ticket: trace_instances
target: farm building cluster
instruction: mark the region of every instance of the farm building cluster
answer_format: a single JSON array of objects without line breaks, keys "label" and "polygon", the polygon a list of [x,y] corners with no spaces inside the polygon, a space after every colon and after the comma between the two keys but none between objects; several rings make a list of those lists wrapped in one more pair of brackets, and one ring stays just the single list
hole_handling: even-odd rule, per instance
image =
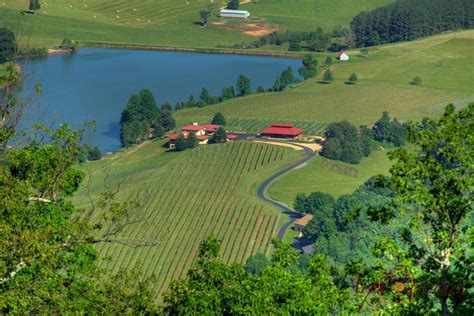
[{"label": "farm building cluster", "polygon": [[[204,145],[208,143],[209,140],[222,125],[212,124],[199,125],[198,123],[192,123],[181,128],[181,133],[175,134],[170,136],[168,145],[170,149],[176,149],[176,141],[181,134],[184,138],[188,138],[191,133],[194,133],[200,145]],[[239,139],[237,135],[229,134],[228,133],[227,138],[230,141]]]}]

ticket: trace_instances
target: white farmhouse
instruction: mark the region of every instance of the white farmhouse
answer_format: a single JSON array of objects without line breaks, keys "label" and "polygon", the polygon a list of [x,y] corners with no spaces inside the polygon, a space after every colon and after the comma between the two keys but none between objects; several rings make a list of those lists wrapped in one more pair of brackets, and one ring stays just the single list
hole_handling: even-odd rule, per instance
[{"label": "white farmhouse", "polygon": [[345,50],[341,50],[337,55],[339,60],[342,61],[349,61],[349,57]]},{"label": "white farmhouse", "polygon": [[220,11],[220,16],[224,18],[236,18],[247,19],[250,15],[251,14],[247,11],[243,10],[234,10],[224,9]]}]

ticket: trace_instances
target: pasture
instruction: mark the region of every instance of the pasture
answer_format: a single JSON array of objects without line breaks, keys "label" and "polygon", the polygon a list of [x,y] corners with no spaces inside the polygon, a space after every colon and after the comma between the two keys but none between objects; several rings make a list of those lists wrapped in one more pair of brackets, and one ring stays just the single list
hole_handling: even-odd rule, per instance
[{"label": "pasture", "polygon": [[172,152],[165,152],[163,141],[148,143],[129,150],[111,155],[100,161],[83,164],[82,168],[88,173],[92,182],[85,181],[80,191],[74,198],[74,202],[82,207],[88,207],[89,191],[95,200],[100,191],[104,190],[104,182],[111,186],[121,182],[123,189],[119,195],[122,200],[138,196],[144,204],[131,216],[137,223],[127,228],[118,238],[136,242],[143,241],[160,241],[153,247],[133,248],[117,244],[105,244],[98,246],[102,266],[107,268],[113,274],[124,268],[130,269],[136,267],[143,272],[143,277],[156,276],[156,290],[162,292],[172,279],[183,277],[196,258],[199,242],[205,237],[211,234],[222,240],[222,256],[226,262],[243,262],[252,254],[266,251],[279,224],[279,213],[256,198],[255,193],[257,182],[284,166],[301,157],[302,153],[276,146],[243,142],[203,146],[180,153]]},{"label": "pasture", "polygon": [[292,207],[294,199],[298,193],[303,193],[307,194],[318,191],[329,193],[336,197],[345,194],[350,194],[372,176],[379,174],[388,174],[391,164],[387,156],[387,151],[379,150],[372,153],[369,157],[363,158],[360,164],[354,165],[342,162],[330,160],[320,156],[315,157],[304,167],[291,172],[275,181],[267,190],[268,195],[272,198],[280,201]]},{"label": "pasture", "polygon": [[[57,0],[41,1],[42,6],[35,17],[31,14],[19,15],[20,11],[28,9],[28,0],[2,0],[0,4],[0,14],[3,20],[16,29],[18,20],[23,40],[34,46],[45,46],[58,45],[64,37],[85,42],[91,42],[208,48],[217,48],[228,47],[243,41],[252,41],[255,37],[248,34],[263,35],[262,30],[271,29],[313,30],[320,25],[329,32],[336,25],[347,27],[353,16],[364,10],[368,10],[391,2],[391,0],[335,0],[331,1],[319,0],[265,0],[259,4],[245,3],[240,7],[250,11],[252,15],[249,21],[224,20],[224,24],[214,22],[223,22],[218,16],[219,9],[225,5],[226,1],[194,0],[88,0],[72,1]],[[211,4],[214,12],[207,27],[202,27],[195,24],[200,21],[199,11],[207,8]]]},{"label": "pasture", "polygon": [[[193,119],[202,119],[210,117],[216,112],[222,112],[230,122],[251,122],[256,120],[287,121],[304,124],[311,122],[320,126],[337,120],[348,120],[356,124],[366,124],[375,122],[381,115],[383,111],[389,111],[391,116],[403,120],[419,120],[427,116],[434,116],[440,114],[445,105],[451,102],[457,105],[464,105],[474,100],[474,90],[472,85],[474,70],[471,53],[474,46],[474,30],[448,33],[416,41],[371,48],[367,57],[359,57],[360,53],[356,50],[349,53],[352,58],[348,63],[335,62],[332,67],[335,80],[330,84],[319,84],[320,77],[308,80],[291,89],[280,93],[255,94],[244,98],[237,98],[215,105],[200,109],[188,109],[175,112],[179,122],[188,122]],[[348,85],[344,83],[353,72],[360,78],[356,85]],[[409,83],[416,76],[420,76],[423,82],[418,87]],[[319,65],[324,62],[320,58]],[[322,73],[325,67],[320,67]]]}]

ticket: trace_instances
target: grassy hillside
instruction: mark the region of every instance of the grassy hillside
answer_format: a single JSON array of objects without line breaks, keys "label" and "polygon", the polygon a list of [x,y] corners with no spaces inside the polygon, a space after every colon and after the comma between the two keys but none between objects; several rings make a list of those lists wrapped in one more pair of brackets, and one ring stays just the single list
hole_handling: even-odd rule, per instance
[{"label": "grassy hillside", "polygon": [[[243,119],[250,125],[263,118],[275,121],[285,121],[290,120],[297,123],[322,126],[326,123],[338,120],[346,119],[358,124],[372,123],[385,111],[389,111],[391,115],[403,120],[416,119],[439,114],[446,103],[465,104],[474,99],[474,89],[472,85],[474,70],[471,53],[474,48],[474,30],[469,30],[435,36],[417,41],[371,48],[367,57],[361,57],[359,51],[353,51],[349,53],[352,58],[348,63],[336,62],[332,68],[336,80],[330,84],[319,84],[320,78],[311,79],[294,88],[281,93],[261,94],[236,99],[202,109],[191,109],[175,112],[179,122],[188,122],[194,120],[206,120],[219,110],[235,125],[244,125],[234,123]],[[354,71],[359,76],[359,83],[355,85],[343,84]],[[420,87],[409,84],[415,76],[421,76],[423,83]]]},{"label": "grassy hillside", "polygon": [[[348,26],[350,19],[361,11],[371,9],[390,2],[392,0],[360,0],[356,1],[346,0],[265,0],[258,4],[246,4],[241,7],[252,12],[252,18],[248,21],[225,21],[224,25],[210,25],[204,28],[194,24],[199,21],[199,11],[205,9],[208,5],[213,4],[216,12],[224,5],[222,1],[198,0],[187,1],[167,0],[89,0],[71,1],[57,0],[41,1],[42,7],[37,16],[29,14],[19,15],[20,10],[28,9],[28,0],[3,0],[4,5],[0,4],[0,13],[4,22],[15,27],[19,18],[25,41],[28,33],[32,32],[31,40],[33,45],[57,45],[65,36],[82,41],[90,41],[169,46],[198,47],[206,48],[232,45],[239,42],[253,40],[247,31],[254,31],[255,36],[272,28],[279,29],[312,30],[319,25],[330,31],[336,24]],[[223,22],[216,14],[211,18],[211,22]],[[5,18],[3,15],[6,11],[10,11]]]},{"label": "grassy hillside", "polygon": [[355,165],[331,160],[318,156],[313,159],[303,168],[296,170],[285,176],[275,181],[268,189],[268,195],[275,199],[283,202],[288,205],[293,205],[294,198],[299,193],[303,193],[308,194],[312,192],[320,191],[329,193],[337,197],[344,194],[350,194],[372,176],[378,174],[387,174],[391,164],[385,151],[380,150],[373,153],[368,157],[363,159],[360,164]]},{"label": "grassy hillside", "polygon": [[181,153],[167,152],[161,147],[162,142],[153,142],[125,152],[112,155],[100,161],[86,164],[82,167],[91,175],[91,183],[86,182],[75,198],[76,204],[87,207],[89,191],[94,199],[100,191],[104,190],[104,180],[109,186],[121,182],[123,190],[119,193],[122,199],[138,196],[145,204],[132,216],[137,223],[129,227],[117,238],[136,241],[161,241],[157,246],[142,248],[132,248],[116,244],[105,244],[98,247],[102,259],[101,264],[110,269],[110,274],[117,273],[122,268],[132,268],[137,265],[144,272],[144,276],[157,275],[156,288],[162,291],[170,281],[183,276],[195,259],[199,243],[206,236],[212,234],[222,240],[222,255],[226,262],[242,262],[253,253],[266,251],[278,225],[279,214],[271,208],[258,200],[254,195],[255,184],[263,178],[295,159],[299,159],[301,153],[280,147],[253,143],[236,143],[201,147]]}]

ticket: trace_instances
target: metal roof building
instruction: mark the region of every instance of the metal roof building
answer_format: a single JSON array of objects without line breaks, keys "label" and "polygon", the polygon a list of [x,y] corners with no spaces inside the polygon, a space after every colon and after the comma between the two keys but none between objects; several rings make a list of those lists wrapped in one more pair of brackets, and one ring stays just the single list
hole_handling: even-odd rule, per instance
[{"label": "metal roof building", "polygon": [[226,18],[238,18],[247,19],[250,15],[251,14],[247,11],[243,10],[234,10],[224,9],[220,11],[220,16]]}]

